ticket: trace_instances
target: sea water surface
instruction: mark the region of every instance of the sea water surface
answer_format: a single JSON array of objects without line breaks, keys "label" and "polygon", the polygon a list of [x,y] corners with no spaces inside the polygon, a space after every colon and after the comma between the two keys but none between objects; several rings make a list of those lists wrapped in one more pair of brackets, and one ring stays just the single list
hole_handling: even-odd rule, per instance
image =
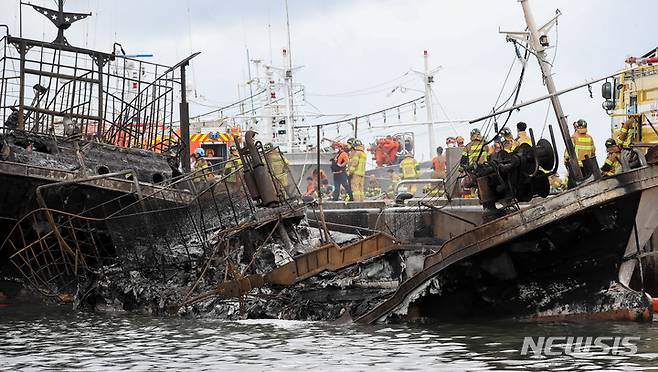
[{"label": "sea water surface", "polygon": [[[74,311],[62,306],[12,305],[0,309],[0,370],[20,370],[218,370],[247,371],[278,370],[284,371],[305,370],[432,370],[437,371],[474,370],[639,370],[658,369],[658,324],[626,322],[530,323],[513,321],[383,325],[366,325],[274,320],[223,321],[210,319],[161,318],[131,314],[95,314]],[[634,355],[618,355],[593,351],[574,354],[544,355],[521,355],[524,336],[538,337],[557,336],[633,336],[638,349]]]}]

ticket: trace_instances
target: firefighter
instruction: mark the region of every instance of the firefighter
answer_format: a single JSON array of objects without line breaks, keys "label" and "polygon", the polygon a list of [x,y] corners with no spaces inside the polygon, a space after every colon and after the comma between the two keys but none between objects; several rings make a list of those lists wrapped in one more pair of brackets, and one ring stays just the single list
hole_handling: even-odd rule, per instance
[{"label": "firefighter", "polygon": [[[475,127],[470,133],[470,137],[471,141],[463,148],[462,156],[460,160],[460,170],[463,171],[470,167],[474,167],[478,164],[482,164],[488,160],[490,155],[488,150],[485,146],[480,130]],[[469,197],[473,198],[477,197],[477,189],[475,180],[472,176],[468,175],[462,181],[462,187],[464,190],[464,197]]]},{"label": "firefighter", "polygon": [[617,174],[621,172],[621,168],[620,155],[621,151],[620,147],[614,139],[610,138],[611,139],[606,140],[605,145],[607,153],[607,156],[603,166],[601,168],[601,174],[604,176],[611,176]]},{"label": "firefighter", "polygon": [[387,173],[389,180],[389,185],[386,193],[388,197],[395,197],[395,191],[399,182],[400,182],[400,176],[396,173],[394,169],[389,169],[388,168]]},{"label": "firefighter", "polygon": [[314,194],[315,193],[315,189],[317,185],[317,181],[314,180],[313,177],[307,177],[306,182],[307,180],[305,196],[310,196]]},{"label": "firefighter", "polygon": [[549,177],[550,194],[555,194],[560,193],[563,189],[563,185],[562,181],[560,177],[556,172]]},{"label": "firefighter", "polygon": [[390,165],[394,164],[397,157],[397,153],[400,147],[400,143],[399,143],[398,139],[388,135],[383,142],[382,147],[383,163],[386,165]]},{"label": "firefighter", "polygon": [[209,172],[206,170],[209,166],[208,162],[204,159],[203,155],[206,154],[202,148],[197,148],[195,152],[190,156],[194,161],[192,170],[199,173],[199,176],[193,178],[193,182],[200,182],[208,180],[209,176]]},{"label": "firefighter", "polygon": [[352,151],[353,151],[354,147],[354,142],[357,140],[354,138],[349,138],[346,142],[347,146],[346,144],[345,151],[347,151],[349,156]]},{"label": "firefighter", "polygon": [[636,135],[638,131],[637,125],[638,121],[637,117],[630,116],[623,124],[619,131],[616,142],[620,152],[620,160],[625,159],[623,166],[635,167],[639,162],[638,156],[631,148]]},{"label": "firefighter", "polygon": [[230,148],[230,154],[229,158],[225,164],[224,169],[224,175],[227,176],[226,180],[229,191],[234,191],[240,188],[240,178],[238,169],[242,166],[242,162],[236,145],[232,145]]},{"label": "firefighter", "polygon": [[[407,151],[404,158],[400,163],[400,167],[402,175],[402,180],[411,180],[417,178],[417,169],[418,165],[411,152]],[[415,195],[417,189],[417,185],[413,184],[407,185],[407,189],[411,194]]]},{"label": "firefighter", "polygon": [[517,135],[516,139],[515,139],[518,145],[525,143],[529,145],[533,145],[531,139],[526,132],[527,128],[527,124],[523,122],[518,122],[516,126],[517,126]]},{"label": "firefighter", "polygon": [[[587,122],[580,118],[574,125],[575,133],[571,136],[577,157],[579,167],[581,168],[581,172],[584,178],[590,177],[591,172],[585,168],[583,162],[587,157],[594,158],[596,149],[593,139],[587,132]],[[567,151],[564,156],[565,161],[569,159]]]},{"label": "firefighter", "polygon": [[265,152],[265,156],[273,175],[285,192],[287,197],[294,194],[291,185],[288,180],[288,173],[287,171],[288,161],[284,154],[279,151],[274,149],[272,143],[268,143],[263,146]]},{"label": "firefighter", "polygon": [[445,178],[446,174],[446,158],[443,153],[444,149],[440,146],[436,148],[436,154],[432,160],[432,168],[433,172],[432,174],[432,178]]},{"label": "firefighter", "polygon": [[322,179],[321,182],[320,192],[321,192],[323,198],[330,198],[333,196],[334,190],[334,186],[330,184],[329,183],[328,179]]},{"label": "firefighter", "polygon": [[461,167],[465,169],[476,164],[480,164],[483,163],[489,159],[489,152],[483,148],[484,142],[482,138],[481,133],[479,129],[475,128],[470,132],[470,136],[471,140],[464,148],[460,162]]},{"label": "firefighter", "polygon": [[368,185],[366,191],[366,197],[373,199],[379,198],[382,194],[382,190],[374,174],[371,174],[368,179]]},{"label": "firefighter", "polygon": [[363,145],[359,139],[353,141],[352,146],[353,150],[350,156],[350,164],[348,169],[348,173],[350,177],[350,183],[353,195],[355,201],[364,201],[364,181],[367,156],[365,153]]},{"label": "firefighter", "polygon": [[384,166],[384,153],[383,149],[384,139],[379,138],[371,146],[371,151],[374,155],[374,159],[378,168]]},{"label": "firefighter", "polygon": [[502,150],[503,150],[509,153],[513,152],[518,146],[518,144],[514,138],[512,133],[510,129],[508,128],[504,128],[501,130],[501,134],[503,138],[502,145]]},{"label": "firefighter", "polygon": [[331,169],[333,174],[334,186],[333,200],[338,201],[341,191],[341,187],[343,187],[349,197],[349,200],[353,201],[354,199],[349,183],[347,172],[347,167],[349,163],[349,157],[345,149],[345,145],[338,143],[334,145],[335,154],[331,161]]},{"label": "firefighter", "polygon": [[622,149],[630,149],[632,143],[634,139],[636,131],[637,119],[631,116],[625,121],[619,131],[617,138],[616,144]]}]

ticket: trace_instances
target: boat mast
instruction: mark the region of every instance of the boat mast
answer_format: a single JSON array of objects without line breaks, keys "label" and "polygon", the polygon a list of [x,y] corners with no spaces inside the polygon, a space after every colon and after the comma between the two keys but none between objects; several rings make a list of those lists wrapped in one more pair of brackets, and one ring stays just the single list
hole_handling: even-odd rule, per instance
[{"label": "boat mast", "polygon": [[424,69],[425,91],[425,103],[427,114],[427,126],[429,138],[429,145],[430,149],[429,153],[429,157],[431,160],[436,148],[434,129],[434,121],[432,109],[432,98],[431,83],[433,83],[433,77],[429,71],[428,52],[427,50],[424,50]]},{"label": "boat mast", "polygon": [[274,139],[273,127],[274,123],[272,108],[273,101],[272,100],[272,95],[274,92],[274,87],[273,72],[270,65],[266,65],[265,68],[265,103],[263,111],[264,112],[263,127],[262,129],[263,135],[267,142],[272,142]]},{"label": "boat mast", "polygon": [[288,1],[286,0],[285,3],[287,35],[287,48],[284,52],[284,58],[287,57],[285,63],[286,63],[285,76],[287,98],[286,103],[287,107],[286,130],[288,152],[293,152],[293,131],[294,125],[293,120],[294,116],[293,111],[294,110],[293,93],[292,66],[291,42],[290,31],[290,27],[288,7]]},{"label": "boat mast", "polygon": [[521,32],[506,32],[508,40],[513,39],[528,43],[528,48],[530,52],[536,56],[543,76],[543,79],[548,91],[550,100],[556,116],[569,158],[568,161],[571,174],[577,182],[582,181],[583,177],[578,163],[578,159],[571,138],[565,115],[559,99],[552,75],[551,66],[547,60],[546,48],[548,47],[548,39],[546,35],[549,30],[557,23],[557,19],[561,14],[559,10],[556,11],[556,16],[539,28],[537,28],[528,0],[517,0],[521,3],[527,27],[527,31]]}]

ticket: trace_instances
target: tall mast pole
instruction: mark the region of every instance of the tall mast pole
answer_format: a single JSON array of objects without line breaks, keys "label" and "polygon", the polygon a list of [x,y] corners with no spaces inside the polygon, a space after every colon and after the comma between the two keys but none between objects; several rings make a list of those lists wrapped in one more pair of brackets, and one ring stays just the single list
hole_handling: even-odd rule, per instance
[{"label": "tall mast pole", "polygon": [[557,20],[557,16],[561,15],[558,10],[556,17],[545,25],[538,29],[531,11],[528,0],[519,0],[522,6],[528,31],[528,42],[530,50],[534,51],[536,57],[537,57],[546,87],[550,95],[550,100],[559,125],[560,131],[564,141],[569,158],[568,161],[571,172],[576,181],[582,181],[583,177],[578,161],[575,149],[571,140],[568,124],[559,99],[558,95],[553,95],[557,91],[552,76],[551,65],[547,62],[547,58],[545,46],[540,41],[540,37],[545,35],[545,33]]},{"label": "tall mast pole", "polygon": [[428,54],[427,49],[423,52],[424,54],[424,69],[425,91],[425,102],[427,114],[427,125],[429,140],[429,145],[430,149],[429,154],[429,158],[431,159],[435,151],[436,144],[435,142],[434,125],[434,121],[432,109],[432,97],[431,84],[433,81],[433,77],[430,73],[429,69]]},{"label": "tall mast pole", "polygon": [[293,111],[294,109],[293,92],[292,63],[291,45],[290,28],[288,5],[288,1],[286,0],[285,3],[287,35],[287,55],[283,55],[287,58],[286,63],[287,67],[285,73],[285,77],[287,96],[287,107],[286,130],[288,152],[293,152],[293,131],[294,125],[293,121],[294,116]]},{"label": "tall mast pole", "polygon": [[266,88],[265,97],[265,104],[263,110],[263,123],[262,134],[265,141],[270,142],[274,140],[272,128],[273,124],[272,99],[272,93],[274,92],[273,85],[274,84],[273,77],[273,73],[270,65],[265,65],[265,90]]}]

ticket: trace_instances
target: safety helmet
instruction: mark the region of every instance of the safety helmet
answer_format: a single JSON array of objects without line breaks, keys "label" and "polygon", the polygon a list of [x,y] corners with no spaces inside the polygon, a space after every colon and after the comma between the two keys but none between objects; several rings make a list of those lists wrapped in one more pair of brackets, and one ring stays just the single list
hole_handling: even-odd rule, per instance
[{"label": "safety helmet", "polygon": [[195,150],[195,153],[202,157],[205,156],[205,150],[202,148],[200,147]]},{"label": "safety helmet", "polygon": [[481,133],[479,129],[475,128],[471,130],[470,134],[471,140],[473,140],[480,137],[481,135]]},{"label": "safety helmet", "polygon": [[353,145],[356,140],[355,138],[350,138],[346,141],[348,145]]},{"label": "safety helmet", "polygon": [[355,139],[352,144],[355,148],[357,146],[361,146],[363,145],[361,141],[357,139]]},{"label": "safety helmet", "polygon": [[587,122],[585,120],[581,119],[579,119],[575,124],[576,128],[587,128]]},{"label": "safety helmet", "polygon": [[230,150],[232,152],[237,152],[238,150],[237,151],[237,147],[234,143],[234,145],[231,145]]},{"label": "safety helmet", "polygon": [[512,133],[510,129],[506,127],[501,129],[501,135],[504,137],[511,137],[512,135]]},{"label": "safety helmet", "polygon": [[464,143],[464,138],[462,136],[458,136],[457,138],[456,136],[456,141],[458,145],[463,145]]},{"label": "safety helmet", "polygon": [[605,141],[605,147],[608,148],[612,147],[617,145],[616,141],[614,139],[610,138]]},{"label": "safety helmet", "polygon": [[263,149],[266,151],[268,151],[272,149],[273,148],[273,144],[271,143],[267,143],[263,145]]}]

